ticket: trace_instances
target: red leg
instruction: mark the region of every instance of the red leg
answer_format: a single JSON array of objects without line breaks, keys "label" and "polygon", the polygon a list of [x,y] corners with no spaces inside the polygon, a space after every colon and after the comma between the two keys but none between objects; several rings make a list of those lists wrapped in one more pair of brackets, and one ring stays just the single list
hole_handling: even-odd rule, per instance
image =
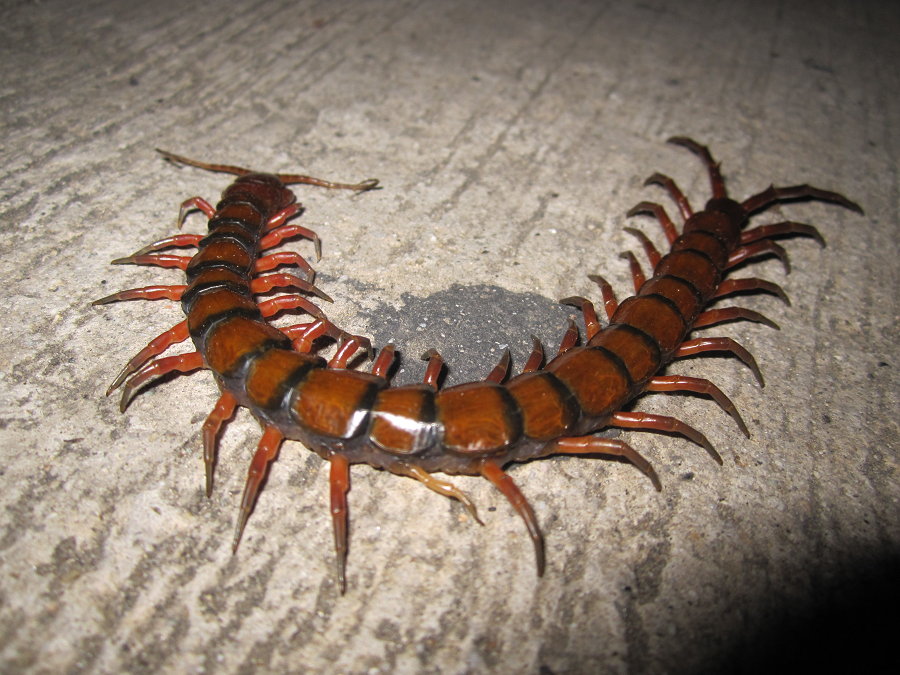
[{"label": "red leg", "polygon": [[764,386],[763,377],[754,357],[749,352],[732,338],[700,338],[684,342],[673,352],[673,359],[685,357],[709,351],[724,351],[731,352],[743,361],[752,371],[760,386]]},{"label": "red leg", "polygon": [[768,253],[773,253],[781,259],[785,270],[785,274],[789,274],[791,270],[788,255],[784,248],[771,240],[763,239],[751,244],[739,247],[730,254],[727,262],[726,269],[729,269],[749,258]]},{"label": "red leg", "polygon": [[265,232],[270,232],[275,229],[284,224],[286,220],[300,212],[302,209],[302,205],[298,203],[293,203],[279,211],[268,220],[264,229]]},{"label": "red leg", "polygon": [[654,270],[661,260],[661,255],[655,246],[643,232],[634,228],[624,228],[624,231],[636,237],[640,242]]},{"label": "red leg", "polygon": [[702,433],[673,417],[657,415],[639,412],[628,413],[624,412],[616,412],[612,417],[611,426],[636,429],[649,429],[679,434],[702,446],[719,465],[723,464],[722,458]]},{"label": "red leg", "polygon": [[694,214],[687,199],[678,187],[674,180],[667,176],[660,173],[655,173],[645,181],[644,185],[647,186],[654,184],[664,187],[678,206],[682,216],[683,220],[687,220]]},{"label": "red leg", "polygon": [[826,242],[818,229],[811,225],[789,221],[779,223],[760,226],[743,232],[741,236],[741,244],[745,245],[761,239],[765,239],[780,236],[796,234],[810,237],[816,240],[822,247],[826,247]]},{"label": "red leg", "polygon": [[204,423],[203,428],[203,436],[204,458],[206,478],[206,493],[207,499],[211,496],[213,484],[213,473],[216,456],[216,439],[223,423],[231,418],[237,405],[237,401],[232,394],[225,392],[221,396]]},{"label": "red leg", "polygon": [[604,302],[605,311],[609,320],[611,320],[618,308],[618,303],[611,285],[601,276],[597,275],[588,275],[589,279],[599,285]]},{"label": "red leg", "polygon": [[255,278],[251,282],[250,287],[252,294],[260,294],[268,292],[275,288],[294,287],[313,294],[329,302],[334,302],[331,298],[322,291],[310,283],[292,275],[286,274],[274,274]]},{"label": "red leg", "polygon": [[284,438],[280,431],[275,426],[266,426],[262,437],[250,465],[243,495],[232,545],[233,553],[237,550],[247,521],[255,503],[260,484],[265,476],[269,464],[276,456]]},{"label": "red leg", "polygon": [[258,303],[259,308],[263,316],[268,318],[283,310],[300,308],[315,317],[324,319],[324,313],[312,303],[301,297],[293,295],[280,296]]},{"label": "red leg", "polygon": [[349,489],[349,462],[342,456],[334,453],[330,458],[331,465],[330,472],[330,492],[331,512],[333,521],[336,561],[336,568],[340,593],[344,593],[346,585],[345,578],[345,566],[347,550],[347,526],[348,514],[347,493]]},{"label": "red leg", "polygon": [[554,442],[542,456],[553,454],[604,454],[614,456],[624,457],[649,478],[657,491],[662,491],[661,483],[651,464],[632,448],[621,440],[588,436],[573,438],[561,438]]},{"label": "red leg", "polygon": [[776,323],[759,313],[745,308],[735,307],[729,307],[727,308],[715,309],[704,312],[699,315],[694,323],[693,328],[699,328],[730,321],[741,320],[746,320],[764,324],[779,331],[781,329]]},{"label": "red leg", "polygon": [[272,230],[260,240],[260,250],[267,250],[273,248],[286,238],[290,238],[296,236],[301,236],[312,240],[315,248],[317,261],[321,259],[321,243],[317,234],[311,230],[306,228],[294,225],[288,225]]},{"label": "red leg", "polygon": [[195,234],[179,234],[152,243],[135,252],[132,256],[144,255],[151,252],[168,248],[175,248],[196,247],[203,238],[203,235]]},{"label": "red leg", "polygon": [[500,361],[498,364],[485,379],[485,381],[500,384],[504,380],[508,373],[510,365],[510,353],[508,348],[505,349]]},{"label": "red leg", "polygon": [[638,293],[645,282],[646,278],[639,263],[634,255],[630,250],[622,253],[618,256],[629,261],[630,269],[632,275],[635,291],[635,293]]},{"label": "red leg", "polygon": [[422,360],[427,360],[428,362],[423,380],[424,384],[431,385],[436,391],[438,388],[438,380],[443,367],[443,359],[436,350],[432,348],[422,355]]},{"label": "red leg", "polygon": [[660,204],[645,201],[639,203],[627,213],[627,217],[632,217],[637,214],[646,213],[654,215],[659,222],[670,245],[677,239],[678,235],[677,229],[665,210]]},{"label": "red leg", "polygon": [[543,539],[532,509],[524,496],[512,480],[495,461],[488,459],[482,459],[479,464],[480,473],[504,494],[512,506],[524,521],[530,537],[533,542],[535,550],[538,576],[542,576],[545,568]]},{"label": "red leg", "polygon": [[306,184],[333,189],[346,189],[360,192],[374,189],[378,187],[379,180],[375,179],[368,179],[359,183],[353,184],[349,184],[327,181],[303,175],[289,174],[277,174],[278,178],[286,185],[293,184]]},{"label": "red leg", "polygon": [[559,356],[576,346],[579,336],[578,330],[574,321],[570,319],[569,322],[568,328],[560,345],[557,356]]},{"label": "red leg", "polygon": [[373,365],[371,372],[374,375],[386,379],[389,370],[394,358],[394,347],[391,343],[383,347]]},{"label": "red leg", "polygon": [[108,396],[121,385],[130,374],[136,371],[149,360],[165,351],[170,345],[186,341],[189,336],[186,319],[169,330],[163,333],[154,339],[128,362],[107,390],[106,395]]},{"label": "red leg", "polygon": [[778,285],[768,281],[756,278],[744,278],[740,279],[727,279],[720,284],[712,298],[713,299],[724,297],[731,294],[750,291],[755,291],[759,290],[771,293],[777,296],[790,306],[790,300],[782,288]]},{"label": "red leg", "polygon": [[124,264],[147,265],[152,265],[169,268],[176,267],[184,271],[191,260],[191,257],[163,254],[161,255],[135,255],[114,260],[109,264],[119,265]]},{"label": "red leg", "polygon": [[584,317],[586,328],[587,339],[589,340],[601,330],[601,327],[593,303],[583,297],[577,296],[574,296],[562,299],[558,302],[561,304],[580,308]]},{"label": "red leg", "polygon": [[116,302],[139,299],[146,300],[168,299],[174,301],[180,301],[183,292],[187,287],[184,285],[171,285],[167,286],[151,286],[126,290],[118,292],[92,302],[93,306],[108,304]]},{"label": "red leg", "polygon": [[666,142],[687,148],[700,157],[704,162],[707,168],[709,175],[714,199],[724,199],[728,198],[724,183],[720,173],[720,164],[715,162],[710,153],[708,148],[687,137],[671,137]]},{"label": "red leg", "polygon": [[695,393],[708,395],[716,401],[724,411],[730,414],[746,437],[750,437],[749,431],[733,403],[718,387],[708,380],[683,376],[676,375],[672,376],[661,376],[652,378],[647,387],[647,391],[654,392],[664,392],[687,391]]},{"label": "red leg", "polygon": [[826,191],[804,184],[796,186],[778,188],[771,186],[762,192],[747,199],[741,205],[748,214],[761,210],[777,202],[793,200],[810,199],[838,204],[858,213],[863,214],[862,208],[839,193]]},{"label": "red leg", "polygon": [[296,265],[303,269],[306,274],[307,279],[311,284],[314,279],[316,273],[306,260],[296,253],[292,252],[280,252],[258,258],[254,264],[253,271],[255,273],[269,271],[281,265]]},{"label": "red leg", "polygon": [[159,359],[148,364],[138,371],[124,386],[119,411],[124,412],[131,398],[132,392],[145,382],[155,377],[164,375],[174,371],[187,372],[205,367],[201,356],[197,351],[191,353]]},{"label": "red leg", "polygon": [[194,197],[183,202],[180,208],[177,224],[178,229],[181,229],[186,216],[191,210],[198,209],[204,212],[208,219],[212,219],[215,214],[215,208],[206,201],[200,197]]},{"label": "red leg", "polygon": [[484,525],[478,515],[474,504],[468,496],[452,484],[438,479],[420,467],[399,460],[394,462],[388,467],[389,471],[395,474],[408,476],[418,480],[431,490],[443,496],[456,499],[460,502],[479,525]]},{"label": "red leg", "polygon": [[536,336],[532,335],[533,345],[533,350],[524,367],[522,372],[525,373],[537,371],[541,368],[543,361],[543,348],[541,342]]},{"label": "red leg", "polygon": [[328,368],[335,369],[346,369],[347,361],[360,349],[360,344],[354,336],[349,336],[349,338],[341,344],[328,364]]}]

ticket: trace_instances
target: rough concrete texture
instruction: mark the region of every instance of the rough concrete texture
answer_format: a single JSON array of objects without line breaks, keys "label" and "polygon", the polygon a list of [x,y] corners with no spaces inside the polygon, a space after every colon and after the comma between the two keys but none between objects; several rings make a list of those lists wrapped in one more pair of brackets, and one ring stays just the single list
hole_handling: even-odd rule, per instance
[{"label": "rough concrete texture", "polygon": [[[895,3],[670,1],[594,2],[205,2],[63,2],[6,3],[0,14],[2,133],[0,415],[0,671],[7,673],[644,673],[755,672],[766,665],[863,664],[898,625],[874,623],[876,610],[894,602],[900,531],[898,472],[898,79],[900,11]],[[157,146],[198,158],[346,180],[379,177],[384,189],[359,196],[300,188],[304,224],[322,235],[321,287],[334,298],[328,314],[345,328],[397,343],[404,356],[401,379],[421,374],[420,352],[436,346],[451,364],[450,382],[483,378],[508,343],[521,369],[534,332],[554,351],[573,311],[553,304],[564,295],[600,295],[585,275],[602,271],[624,298],[631,281],[620,251],[640,248],[622,227],[639,226],[662,248],[663,238],[653,220],[624,216],[641,199],[670,203],[660,189],[641,185],[654,170],[672,175],[698,207],[709,195],[700,161],[664,140],[678,133],[709,143],[738,199],[774,184],[808,183],[842,191],[865,207],[866,216],[819,203],[786,204],[755,220],[813,222],[829,241],[825,250],[803,238],[785,241],[795,269],[787,278],[772,258],[737,271],[783,283],[794,304],[754,294],[732,301],[768,314],[782,329],[739,323],[698,332],[735,337],[756,354],[768,383],[763,390],[733,357],[675,362],[668,372],[711,378],[738,404],[753,434],[747,441],[723,412],[703,397],[647,396],[635,408],[677,416],[704,431],[726,459],[722,468],[686,439],[643,433],[622,434],[656,466],[665,486],[659,495],[631,465],[564,457],[515,467],[509,471],[534,505],[546,538],[548,569],[539,580],[524,527],[500,494],[483,480],[459,479],[487,521],[481,529],[455,504],[412,482],[363,467],[353,468],[348,589],[341,598],[334,581],[326,464],[297,443],[287,443],[274,464],[237,555],[229,545],[247,465],[261,431],[249,415],[240,413],[223,436],[213,499],[203,496],[200,427],[217,396],[209,374],[172,378],[140,395],[123,416],[104,390],[126,359],[182,316],[169,301],[90,307],[89,301],[116,290],[183,279],[179,271],[109,266],[109,261],[173,232],[178,203],[197,194],[214,200],[230,178],[166,164],[154,151]],[[201,232],[204,218],[195,214],[186,229]],[[286,247],[310,255],[307,241]]]}]

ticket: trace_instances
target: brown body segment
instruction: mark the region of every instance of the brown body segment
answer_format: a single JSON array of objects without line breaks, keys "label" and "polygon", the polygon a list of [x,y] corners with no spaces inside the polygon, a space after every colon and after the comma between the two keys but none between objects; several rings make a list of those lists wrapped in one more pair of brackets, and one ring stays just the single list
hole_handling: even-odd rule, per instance
[{"label": "brown body segment", "polygon": [[638,295],[627,299],[620,305],[610,323],[621,324],[626,324],[636,328],[655,339],[661,351],[665,355],[674,350],[680,343],[686,329],[686,325],[675,304],[659,295]]},{"label": "brown body segment", "polygon": [[699,292],[692,284],[677,277],[667,275],[654,277],[643,285],[640,292],[641,296],[654,295],[659,295],[673,302],[677,307],[682,318],[689,323],[694,320],[702,308],[702,298]]},{"label": "brown body segment", "polygon": [[191,260],[185,272],[190,275],[208,265],[214,265],[227,267],[241,274],[248,274],[255,260],[255,256],[250,254],[244,247],[228,240],[211,240]]},{"label": "brown body segment", "polygon": [[291,404],[291,410],[298,424],[316,434],[341,439],[349,439],[366,429],[370,410],[379,390],[386,385],[383,378],[360,372],[330,369],[313,371],[297,386]]},{"label": "brown body segment", "polygon": [[472,382],[443,390],[436,395],[435,403],[438,411],[438,418],[444,429],[444,445],[449,451],[464,454],[487,455],[503,451],[522,437],[522,417],[517,404],[505,387],[491,382]]},{"label": "brown body segment", "polygon": [[617,356],[603,347],[584,347],[572,349],[550,362],[544,370],[554,374],[570,390],[584,414],[590,417],[602,416],[618,408],[630,396],[633,384],[625,366]]},{"label": "brown body segment", "polygon": [[281,332],[265,323],[242,317],[235,317],[213,325],[204,336],[203,349],[207,366],[215,372],[225,377],[233,377],[238,375],[247,358],[270,347],[290,348],[290,340]]},{"label": "brown body segment", "polygon": [[254,359],[248,370],[245,382],[245,391],[251,403],[262,409],[273,411],[279,409],[287,393],[305,376],[312,370],[325,367],[326,362],[319,357],[281,349],[271,349]]},{"label": "brown body segment", "polygon": [[251,298],[227,288],[220,288],[203,293],[193,302],[187,318],[189,331],[192,336],[202,336],[211,324],[221,317],[228,315],[242,314],[251,318],[261,317],[258,306]]},{"label": "brown body segment", "polygon": [[643,382],[656,373],[661,364],[661,353],[658,345],[650,336],[631,326],[620,324],[614,324],[601,331],[591,339],[588,346],[601,346],[618,356],[628,369],[629,375],[633,383]]},{"label": "brown body segment", "polygon": [[394,455],[409,455],[419,453],[435,445],[439,435],[436,420],[435,391],[430,385],[421,384],[385,389],[379,392],[372,409],[368,437],[377,447]]},{"label": "brown body segment", "polygon": [[527,437],[537,440],[547,441],[563,435],[577,422],[580,410],[574,396],[555,375],[547,372],[529,372],[511,379],[505,386],[516,401],[521,411],[524,432]]},{"label": "brown body segment", "polygon": [[720,281],[721,273],[710,258],[703,253],[691,250],[684,250],[672,253],[663,258],[655,270],[657,275],[671,275],[688,281],[694,285],[705,299],[711,298]]}]

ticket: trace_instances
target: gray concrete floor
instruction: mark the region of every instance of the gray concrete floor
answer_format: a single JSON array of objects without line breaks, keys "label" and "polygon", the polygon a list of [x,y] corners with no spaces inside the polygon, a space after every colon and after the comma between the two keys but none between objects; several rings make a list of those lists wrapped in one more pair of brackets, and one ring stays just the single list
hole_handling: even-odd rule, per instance
[{"label": "gray concrete floor", "polygon": [[[893,3],[668,1],[600,2],[154,2],[61,2],[5,3],[0,12],[2,134],[0,420],[0,671],[6,673],[581,673],[754,672],[765,665],[864,664],[888,627],[871,623],[875,609],[893,601],[900,540],[898,398],[898,7]],[[394,337],[405,358],[400,379],[417,376],[421,350],[437,346],[451,366],[450,381],[484,378],[505,343],[521,368],[533,332],[555,349],[571,312],[553,303],[568,294],[600,295],[585,275],[600,271],[626,296],[630,281],[619,251],[638,246],[621,228],[631,223],[663,245],[653,221],[623,215],[639,200],[666,198],[641,182],[655,170],[673,175],[697,206],[709,196],[706,178],[696,157],[663,141],[678,133],[709,143],[738,199],[774,184],[808,183],[843,192],[865,207],[865,217],[823,203],[788,204],[759,217],[757,223],[791,219],[817,224],[829,246],[791,239],[792,275],[771,259],[736,272],[782,281],[794,304],[748,295],[738,302],[773,317],[782,331],[740,323],[699,332],[733,336],[756,353],[768,383],[763,390],[734,358],[696,359],[673,364],[668,371],[713,379],[737,404],[752,430],[748,441],[713,403],[696,397],[646,396],[636,408],[676,416],[704,430],[726,459],[721,469],[686,440],[651,434],[623,435],[656,466],[666,488],[660,495],[629,465],[565,457],[514,467],[510,472],[534,505],[547,541],[548,570],[539,580],[523,527],[501,496],[482,480],[458,479],[480,507],[487,525],[480,529],[458,506],[409,481],[357,466],[353,472],[348,590],[342,598],[335,589],[325,463],[297,443],[287,443],[273,467],[237,556],[229,549],[247,463],[260,432],[250,415],[240,414],[223,437],[213,499],[203,497],[199,429],[217,394],[207,373],[172,379],[141,394],[123,416],[103,391],[126,359],[182,315],[169,301],[90,307],[88,302],[117,289],[182,280],[178,271],[108,266],[109,261],[173,232],[177,205],[195,194],[215,199],[229,178],[165,164],[153,148],[271,171],[300,171],[335,179],[381,178],[383,190],[358,196],[299,188],[305,223],[324,239],[319,284],[336,300],[327,310],[337,323],[383,342]],[[300,241],[287,247],[309,256],[312,247]],[[187,229],[200,232],[204,220],[193,215]]]}]

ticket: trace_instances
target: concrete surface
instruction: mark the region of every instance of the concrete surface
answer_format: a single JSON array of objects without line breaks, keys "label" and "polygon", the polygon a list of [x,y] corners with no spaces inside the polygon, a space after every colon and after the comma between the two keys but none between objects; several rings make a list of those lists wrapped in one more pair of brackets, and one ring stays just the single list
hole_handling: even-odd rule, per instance
[{"label": "concrete surface", "polygon": [[[890,646],[898,624],[876,622],[877,610],[896,606],[900,525],[897,406],[898,390],[898,6],[892,3],[667,1],[593,2],[81,2],[4,2],[0,14],[2,132],[0,414],[0,670],[4,673],[690,673],[866,666]],[[203,497],[199,429],[217,394],[207,373],[171,379],[142,393],[123,416],[103,391],[127,358],[182,316],[174,302],[128,303],[93,309],[88,302],[117,289],[182,280],[178,271],[108,266],[109,261],[173,232],[177,205],[195,194],[215,199],[229,178],[166,164],[153,148],[271,171],[301,171],[335,179],[381,178],[384,190],[359,196],[298,188],[308,209],[300,221],[324,238],[319,282],[335,300],[328,313],[345,328],[397,343],[405,358],[400,380],[421,373],[418,353],[435,345],[451,365],[451,381],[482,378],[508,343],[520,369],[533,332],[554,350],[572,312],[553,303],[568,294],[600,295],[585,274],[602,271],[625,297],[630,281],[619,251],[638,248],[622,226],[639,226],[661,246],[662,235],[650,219],[623,216],[640,199],[668,200],[641,182],[655,170],[671,174],[699,206],[709,193],[697,158],[663,141],[676,133],[708,142],[739,199],[775,184],[807,183],[842,191],[865,207],[865,217],[824,204],[792,203],[758,217],[757,223],[791,219],[817,224],[829,242],[824,250],[804,238],[786,241],[795,269],[787,279],[772,259],[736,272],[783,282],[794,306],[760,295],[737,300],[776,319],[782,331],[736,323],[700,333],[733,336],[755,352],[768,383],[762,391],[734,358],[706,358],[674,363],[669,372],[711,378],[735,401],[752,430],[748,441],[713,403],[696,397],[652,396],[636,402],[637,409],[675,415],[704,430],[726,459],[721,468],[685,439],[642,433],[622,436],[652,460],[666,487],[660,495],[630,465],[566,457],[514,467],[510,473],[533,502],[547,540],[548,570],[539,580],[524,529],[502,497],[482,480],[458,479],[480,507],[487,525],[480,529],[454,504],[411,482],[362,467],[353,469],[349,585],[343,598],[335,591],[326,466],[298,443],[286,444],[272,470],[237,556],[229,541],[245,472],[260,429],[242,413],[224,434],[212,500]],[[204,219],[192,215],[186,229],[200,232]],[[298,241],[287,248],[309,255],[312,246]]]}]

